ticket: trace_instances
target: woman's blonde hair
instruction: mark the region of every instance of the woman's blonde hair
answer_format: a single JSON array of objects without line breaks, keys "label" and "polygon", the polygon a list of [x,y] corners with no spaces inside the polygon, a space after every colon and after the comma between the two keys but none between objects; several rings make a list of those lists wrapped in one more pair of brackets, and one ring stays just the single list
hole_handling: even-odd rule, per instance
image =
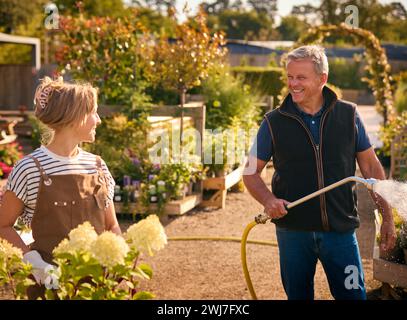
[{"label": "woman's blonde hair", "polygon": [[52,130],[57,130],[75,124],[79,125],[85,120],[86,116],[94,111],[97,97],[97,89],[88,83],[77,84],[67,83],[63,82],[62,77],[55,80],[48,77],[44,77],[41,81],[36,90],[34,98],[35,108],[35,116],[43,123]]}]

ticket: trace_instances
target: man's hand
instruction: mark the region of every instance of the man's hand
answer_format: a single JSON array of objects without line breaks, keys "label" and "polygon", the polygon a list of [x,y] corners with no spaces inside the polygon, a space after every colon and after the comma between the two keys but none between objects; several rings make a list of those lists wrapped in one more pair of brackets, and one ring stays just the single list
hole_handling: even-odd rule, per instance
[{"label": "man's hand", "polygon": [[267,202],[264,211],[267,215],[273,219],[277,219],[281,218],[287,214],[287,209],[286,211],[285,205],[289,205],[289,202],[283,199],[274,198],[270,198]]},{"label": "man's hand", "polygon": [[397,236],[393,220],[389,220],[383,220],[382,225],[381,223],[380,236],[381,240],[380,245],[380,249],[384,251],[388,251],[394,248],[396,241]]}]

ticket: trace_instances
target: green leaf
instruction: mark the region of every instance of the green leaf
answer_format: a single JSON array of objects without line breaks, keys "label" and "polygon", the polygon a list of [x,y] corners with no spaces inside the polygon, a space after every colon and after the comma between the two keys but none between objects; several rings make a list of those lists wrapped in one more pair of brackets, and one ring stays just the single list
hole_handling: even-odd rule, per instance
[{"label": "green leaf", "polygon": [[153,275],[153,271],[151,267],[149,265],[145,264],[141,263],[143,264],[139,264],[138,267],[140,269],[150,278],[148,279],[151,279]]},{"label": "green leaf", "polygon": [[155,295],[149,292],[143,291],[139,292],[135,293],[132,298],[134,300],[149,300],[154,298],[155,296]]}]

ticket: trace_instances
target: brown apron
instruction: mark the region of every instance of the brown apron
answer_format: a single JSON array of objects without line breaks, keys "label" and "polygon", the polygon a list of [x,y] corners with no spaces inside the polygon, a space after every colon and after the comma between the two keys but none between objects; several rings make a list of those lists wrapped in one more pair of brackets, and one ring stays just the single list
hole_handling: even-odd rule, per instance
[{"label": "brown apron", "polygon": [[105,225],[106,203],[108,193],[106,179],[102,169],[100,157],[96,157],[97,173],[93,174],[55,175],[49,176],[41,166],[38,160],[34,157],[30,156],[34,161],[41,175],[36,204],[31,225],[32,234],[34,241],[30,247],[33,250],[37,250],[46,262],[52,263],[52,250],[65,238],[67,238],[70,231],[86,221],[89,221],[99,235],[106,229]]}]

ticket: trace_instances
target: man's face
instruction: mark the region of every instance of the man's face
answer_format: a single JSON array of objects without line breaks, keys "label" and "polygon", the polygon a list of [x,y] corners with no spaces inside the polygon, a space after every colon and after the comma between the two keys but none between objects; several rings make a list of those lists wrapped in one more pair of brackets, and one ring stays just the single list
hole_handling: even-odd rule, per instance
[{"label": "man's face", "polygon": [[292,60],[288,63],[287,68],[288,87],[291,94],[294,102],[300,105],[304,105],[313,100],[317,96],[321,94],[323,86],[325,85],[327,78],[327,74],[317,74],[313,63],[311,59],[302,59],[300,60]]}]

